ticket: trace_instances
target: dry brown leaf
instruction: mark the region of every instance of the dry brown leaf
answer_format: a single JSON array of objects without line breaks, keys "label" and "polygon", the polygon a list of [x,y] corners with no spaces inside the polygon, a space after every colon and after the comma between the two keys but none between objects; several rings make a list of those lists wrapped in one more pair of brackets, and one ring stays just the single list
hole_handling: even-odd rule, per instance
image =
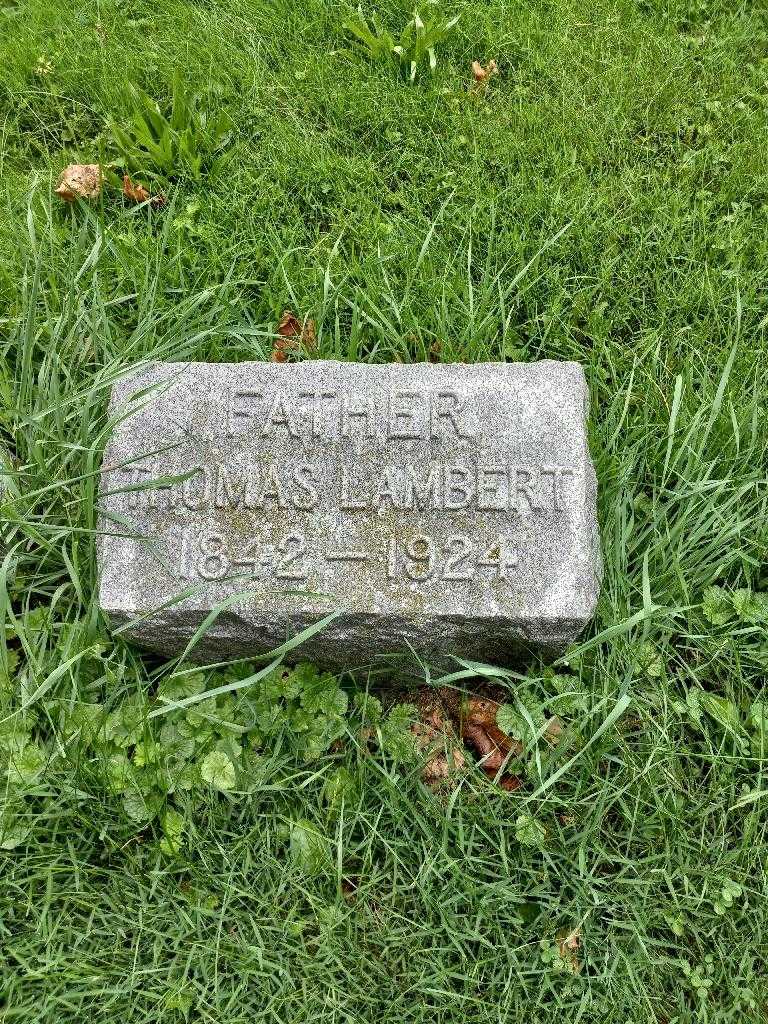
[{"label": "dry brown leaf", "polygon": [[349,901],[353,900],[356,895],[358,887],[358,879],[354,876],[342,878],[341,885],[341,891],[344,898]]},{"label": "dry brown leaf", "polygon": [[274,342],[272,354],[272,361],[281,363],[289,361],[290,357],[305,352],[313,352],[316,348],[316,326],[314,321],[308,318],[302,323],[291,310],[284,310],[276,331],[278,337]]},{"label": "dry brown leaf", "polygon": [[496,781],[498,786],[506,791],[513,792],[519,789],[522,785],[522,781],[518,776],[506,774]]},{"label": "dry brown leaf", "polygon": [[128,175],[124,173],[122,193],[130,201],[138,204],[148,202],[153,208],[158,209],[166,205],[166,197],[162,194],[157,194],[153,196],[139,181],[134,183]]},{"label": "dry brown leaf", "polygon": [[499,705],[496,701],[486,698],[475,696],[471,696],[466,698],[461,709],[463,717],[466,721],[474,725],[479,725],[484,727],[496,723],[496,716]]},{"label": "dry brown leaf", "polygon": [[473,82],[471,86],[471,91],[478,92],[483,92],[487,88],[490,78],[494,75],[498,73],[498,67],[495,60],[490,60],[485,68],[476,60],[472,62],[471,68],[473,77]]},{"label": "dry brown leaf", "polygon": [[578,954],[581,944],[581,936],[580,929],[578,927],[570,931],[566,930],[559,932],[557,938],[559,955],[569,970],[574,974],[578,974],[582,968],[582,964]]},{"label": "dry brown leaf", "polygon": [[462,771],[466,763],[466,759],[459,747],[451,743],[451,732],[437,729],[425,723],[415,722],[411,727],[417,750],[426,756],[422,769],[422,778],[427,785],[436,786]]},{"label": "dry brown leaf", "polygon": [[462,742],[474,751],[481,761],[481,769],[501,788],[508,791],[517,790],[523,784],[516,775],[506,773],[497,778],[499,772],[510,754],[516,757],[522,750],[521,744],[501,730],[496,723],[496,714],[500,703],[487,697],[471,696],[463,698],[459,691],[446,686],[438,690],[424,687],[414,693],[409,693],[406,699],[419,707],[419,720],[410,727],[417,748],[425,757],[422,775],[424,782],[434,788],[446,785],[455,785],[459,775],[466,766],[467,758]]},{"label": "dry brown leaf", "polygon": [[98,198],[101,192],[103,178],[100,164],[72,164],[65,168],[59,176],[55,193],[63,200],[70,203],[78,199],[92,200]]},{"label": "dry brown leaf", "polygon": [[468,741],[483,761],[482,768],[488,774],[498,772],[505,760],[504,754],[482,726],[465,723],[463,731],[463,738]]},{"label": "dry brown leaf", "polygon": [[422,778],[425,783],[434,788],[456,779],[466,766],[466,758],[457,739],[452,723],[444,717],[442,707],[428,698],[422,702],[421,720],[412,724],[411,729],[417,750],[426,757],[422,769]]},{"label": "dry brown leaf", "polygon": [[[522,750],[522,744],[502,731],[495,722],[499,704],[494,700],[473,696],[464,701],[461,710],[461,736],[471,745],[482,760],[481,767],[488,776],[495,778],[510,754],[517,756]],[[516,775],[504,774],[497,782],[504,790],[513,791],[521,786],[521,781]]]},{"label": "dry brown leaf", "polygon": [[564,728],[562,721],[557,716],[553,716],[546,723],[543,734],[546,741],[552,746],[556,746],[560,741]]}]

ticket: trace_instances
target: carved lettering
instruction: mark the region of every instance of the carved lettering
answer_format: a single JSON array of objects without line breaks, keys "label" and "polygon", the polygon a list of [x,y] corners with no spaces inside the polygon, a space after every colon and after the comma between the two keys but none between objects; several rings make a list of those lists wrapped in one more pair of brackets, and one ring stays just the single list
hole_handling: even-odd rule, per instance
[{"label": "carved lettering", "polygon": [[529,510],[535,511],[539,509],[534,493],[533,483],[535,470],[527,467],[518,467],[515,471],[515,492],[518,511],[522,513],[524,509],[523,497],[527,502]]},{"label": "carved lettering", "polygon": [[[122,373],[113,393],[110,422],[112,436],[102,459],[98,550],[104,553],[98,591],[105,613],[125,623],[154,650],[182,652],[211,609],[230,608],[199,647],[199,657],[257,657],[316,622],[324,626],[295,655],[342,668],[374,663],[379,654],[414,654],[436,668],[444,657],[512,659],[516,644],[529,641],[557,649],[586,618],[596,596],[599,571],[594,477],[586,446],[586,384],[577,364],[373,365],[320,358],[280,366],[273,363],[156,362],[136,367],[135,382]],[[254,614],[232,614],[231,601],[252,600]],[[375,343],[368,355],[383,357]],[[140,632],[149,614],[153,626]]]},{"label": "carved lettering", "polygon": [[334,418],[332,416],[331,410],[337,397],[337,391],[329,391],[320,393],[315,396],[313,419],[312,436],[315,438],[320,438],[324,436],[334,436],[333,431]]},{"label": "carved lettering", "polygon": [[477,504],[479,509],[488,510],[506,510],[509,506],[508,470],[501,466],[479,466],[477,472]]},{"label": "carved lettering", "polygon": [[457,437],[467,438],[472,436],[460,419],[466,404],[455,391],[445,390],[432,395],[430,411],[430,429],[432,438],[438,438],[442,436],[442,429],[449,424]]},{"label": "carved lettering", "polygon": [[196,512],[202,510],[210,500],[210,475],[207,467],[198,466],[193,469],[193,474],[182,483],[182,503],[187,510]]},{"label": "carved lettering", "polygon": [[339,504],[341,510],[349,511],[367,509],[370,505],[370,498],[363,495],[356,495],[351,477],[351,473],[346,466],[342,466],[341,473],[341,486]]},{"label": "carved lettering", "polygon": [[374,436],[374,423],[375,413],[372,400],[367,398],[354,399],[346,395],[342,398],[341,415],[341,432],[344,437],[350,437],[356,432],[361,436],[370,437]]},{"label": "carved lettering", "polygon": [[461,466],[445,467],[444,509],[457,510],[468,507],[474,493],[475,485],[470,470]]},{"label": "carved lettering", "polygon": [[320,473],[310,464],[300,464],[293,468],[293,479],[298,488],[298,493],[293,496],[293,504],[299,509],[307,511],[316,508],[319,504],[319,497],[317,486],[320,481]]},{"label": "carved lettering", "polygon": [[394,508],[400,507],[401,500],[397,477],[397,469],[393,467],[386,467],[380,477],[376,493],[376,499],[379,507],[384,507],[388,500]]},{"label": "carved lettering", "polygon": [[216,469],[216,495],[215,502],[216,508],[238,508],[241,503],[246,503],[246,492],[248,481],[246,476],[224,465],[218,465]]},{"label": "carved lettering", "polygon": [[247,390],[233,390],[229,393],[230,397],[228,408],[228,433],[233,435],[236,431],[236,421],[254,416],[254,402],[263,400],[263,393],[259,391]]},{"label": "carved lettering", "polygon": [[470,508],[491,512],[513,512],[525,517],[565,511],[573,499],[571,491],[577,476],[575,469],[559,466],[443,464],[434,460],[422,466],[386,464],[372,476],[361,466],[341,464],[335,478],[325,481],[322,464],[288,460],[236,466],[225,463],[168,469],[163,476],[158,465],[138,465],[119,471],[126,478],[127,506],[158,511],[176,509],[196,514],[212,508],[253,510],[292,507],[306,512],[323,506],[348,511],[383,508],[426,511],[459,511]]},{"label": "carved lettering", "polygon": [[271,393],[260,390],[232,389],[225,394],[226,434],[232,436],[252,432],[262,437],[285,436],[306,441],[355,437],[382,440],[418,440],[439,442],[474,437],[466,412],[467,399],[451,389],[417,391],[403,389],[391,391],[386,400],[329,391],[300,391],[292,395],[282,389]]},{"label": "carved lettering", "polygon": [[294,414],[284,396],[278,393],[274,397],[268,416],[261,432],[262,436],[268,436],[272,434],[275,427],[285,427],[290,437],[300,437],[299,432],[294,421]]},{"label": "carved lettering", "polygon": [[433,463],[428,469],[425,476],[421,477],[413,466],[406,467],[405,472],[403,508],[430,509],[441,509],[443,505],[442,491],[443,477],[442,466]]},{"label": "carved lettering", "polygon": [[423,395],[414,391],[395,391],[390,397],[390,405],[388,429],[388,438],[405,439],[420,439],[423,435],[424,425],[421,419],[423,415]]},{"label": "carved lettering", "polygon": [[287,501],[277,468],[272,463],[269,467],[265,475],[263,487],[260,495],[259,506],[262,507],[270,503],[277,507],[284,508],[287,506]]}]

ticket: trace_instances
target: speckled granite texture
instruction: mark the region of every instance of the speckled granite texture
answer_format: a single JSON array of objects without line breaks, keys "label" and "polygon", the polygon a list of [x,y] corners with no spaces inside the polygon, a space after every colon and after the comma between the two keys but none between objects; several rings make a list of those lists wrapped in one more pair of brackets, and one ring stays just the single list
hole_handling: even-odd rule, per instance
[{"label": "speckled granite texture", "polygon": [[132,624],[126,634],[142,646],[167,654],[180,652],[211,609],[232,596],[194,652],[199,661],[263,654],[333,610],[342,614],[293,654],[336,667],[361,667],[393,653],[444,664],[453,656],[511,664],[525,647],[559,652],[573,640],[595,612],[601,569],[595,507],[596,481],[586,442],[587,391],[582,368],[576,363],[546,361],[534,364],[368,365],[313,360],[297,364],[150,364],[115,385],[111,409],[118,422],[103,459],[100,603],[114,625]]}]

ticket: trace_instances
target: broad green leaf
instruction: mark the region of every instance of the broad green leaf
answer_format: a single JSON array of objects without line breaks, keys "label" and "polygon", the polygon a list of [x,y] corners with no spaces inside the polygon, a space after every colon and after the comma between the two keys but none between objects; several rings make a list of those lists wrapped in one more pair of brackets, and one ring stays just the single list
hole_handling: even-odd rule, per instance
[{"label": "broad green leaf", "polygon": [[186,823],[184,816],[177,810],[169,807],[162,816],[161,823],[163,834],[160,844],[161,851],[168,856],[174,856],[178,854],[183,846]]},{"label": "broad green leaf", "polygon": [[768,738],[768,703],[759,700],[752,703],[750,710],[750,722],[752,726],[759,734]]},{"label": "broad green leaf", "polygon": [[521,815],[517,817],[515,828],[515,836],[518,842],[522,845],[533,848],[543,848],[546,838],[547,833],[545,828],[533,817],[529,815]]},{"label": "broad green leaf", "polygon": [[106,759],[105,768],[105,775],[108,788],[113,794],[125,793],[131,785],[133,774],[131,762],[125,752],[112,754]]},{"label": "broad green leaf", "polygon": [[126,814],[134,821],[141,824],[151,821],[159,812],[162,805],[162,799],[159,794],[154,793],[144,794],[136,789],[131,789],[123,795],[122,803]]},{"label": "broad green leaf", "polygon": [[131,700],[126,702],[107,716],[105,731],[106,738],[120,747],[126,747],[135,744],[141,737],[143,731],[144,715],[144,710],[138,701]]},{"label": "broad green leaf", "polygon": [[731,600],[737,617],[742,621],[754,624],[764,622],[768,619],[768,601],[765,594],[753,591],[747,588],[741,588],[734,591],[731,595]]},{"label": "broad green leaf", "polygon": [[304,874],[312,876],[317,875],[330,865],[331,860],[329,845],[326,838],[314,823],[306,819],[300,819],[291,823],[289,845],[291,860]]},{"label": "broad green leaf", "polygon": [[530,733],[530,729],[528,725],[513,705],[507,704],[503,704],[498,707],[496,715],[496,724],[506,735],[521,741]]},{"label": "broad green leaf", "polygon": [[320,710],[329,715],[342,715],[346,714],[348,707],[348,698],[346,693],[337,687],[330,689],[323,694],[320,700]]},{"label": "broad green leaf", "polygon": [[700,707],[712,718],[728,731],[736,733],[742,733],[742,726],[738,710],[733,702],[723,697],[701,690],[698,696]]},{"label": "broad green leaf", "polygon": [[13,784],[31,784],[39,780],[46,766],[46,755],[43,749],[35,742],[28,742],[20,751],[12,753],[9,758],[8,771],[9,781]]},{"label": "broad green leaf", "polygon": [[702,724],[702,709],[700,699],[701,690],[697,688],[691,688],[686,693],[686,706],[689,714],[694,723],[701,729]]},{"label": "broad green leaf", "polygon": [[0,654],[0,695],[5,691],[9,694],[13,692],[14,678],[19,662],[19,653],[13,650],[6,649],[4,662]]},{"label": "broad green leaf", "polygon": [[574,716],[587,710],[589,705],[589,694],[584,691],[578,678],[563,674],[552,674],[548,680],[556,691],[556,695],[548,698],[547,705],[552,712],[564,717]]},{"label": "broad green leaf", "polygon": [[702,606],[704,617],[713,625],[724,625],[733,618],[733,609],[728,592],[717,586],[710,586],[704,592]]},{"label": "broad green leaf", "polygon": [[385,721],[381,727],[381,740],[385,752],[396,761],[401,761],[406,763],[414,761],[417,755],[416,737],[411,731],[411,724],[418,719],[418,710],[414,705],[407,703],[395,705],[390,711]]},{"label": "broad green leaf", "polygon": [[347,768],[342,766],[330,773],[326,780],[323,790],[323,797],[332,816],[337,816],[340,812],[343,805],[347,805],[357,799],[359,790],[356,778]]},{"label": "broad green leaf", "polygon": [[97,742],[105,719],[104,708],[102,704],[81,702],[67,710],[63,723],[62,731],[66,740],[77,739],[81,745],[85,746]]},{"label": "broad green leaf", "polygon": [[237,776],[235,767],[227,754],[221,750],[212,750],[206,755],[200,766],[200,774],[202,779],[218,790],[224,792],[232,790],[236,787]]},{"label": "broad green leaf", "polygon": [[161,760],[165,752],[162,746],[152,739],[147,738],[139,741],[136,745],[133,756],[134,764],[138,767],[144,767],[158,764]]},{"label": "broad green leaf", "polygon": [[11,755],[20,753],[31,740],[30,732],[21,716],[15,715],[0,721],[0,753],[5,753]]},{"label": "broad green leaf", "polygon": [[22,844],[31,832],[31,826],[19,812],[24,806],[20,803],[18,812],[14,806],[9,806],[0,813],[0,849],[8,851],[15,849]]},{"label": "broad green leaf", "polygon": [[177,673],[162,681],[158,689],[158,697],[165,702],[180,701],[187,697],[202,693],[205,688],[205,674],[201,672],[184,673]]},{"label": "broad green leaf", "polygon": [[354,698],[354,705],[355,709],[360,715],[365,724],[376,725],[380,723],[382,718],[382,705],[380,700],[376,697],[369,693],[357,693]]},{"label": "broad green leaf", "polygon": [[637,646],[635,653],[635,663],[637,670],[651,678],[657,679],[662,676],[664,669],[664,659],[655,644],[650,641],[645,641]]}]

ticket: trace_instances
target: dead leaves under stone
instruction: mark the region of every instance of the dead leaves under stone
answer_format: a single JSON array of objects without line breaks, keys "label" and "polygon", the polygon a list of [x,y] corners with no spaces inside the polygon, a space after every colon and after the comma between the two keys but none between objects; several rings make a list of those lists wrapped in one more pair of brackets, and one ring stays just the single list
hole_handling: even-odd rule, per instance
[{"label": "dead leaves under stone", "polygon": [[485,774],[496,780],[503,790],[512,791],[519,789],[522,783],[519,777],[505,772],[496,778],[509,758],[518,756],[522,751],[522,744],[502,731],[497,725],[496,718],[499,705],[496,701],[481,697],[471,696],[463,700],[461,706],[461,736],[475,751],[481,759],[480,765]]},{"label": "dead leaves under stone", "polygon": [[439,700],[430,706],[421,708],[421,720],[412,724],[410,731],[415,739],[416,750],[424,757],[422,769],[422,780],[430,787],[437,788],[463,771],[466,765],[466,757],[450,720],[444,717],[443,709],[439,705]]},{"label": "dead leaves under stone", "polygon": [[522,784],[518,776],[502,770],[509,757],[514,758],[522,752],[522,745],[499,728],[496,722],[496,714],[500,705],[494,700],[477,696],[462,697],[455,691],[445,688],[436,693],[432,690],[420,690],[416,702],[420,712],[419,719],[411,728],[418,751],[425,755],[422,771],[423,782],[435,789],[455,781],[465,768],[467,760],[465,747],[471,748],[479,758],[479,764],[484,773],[506,791],[516,791]]}]

